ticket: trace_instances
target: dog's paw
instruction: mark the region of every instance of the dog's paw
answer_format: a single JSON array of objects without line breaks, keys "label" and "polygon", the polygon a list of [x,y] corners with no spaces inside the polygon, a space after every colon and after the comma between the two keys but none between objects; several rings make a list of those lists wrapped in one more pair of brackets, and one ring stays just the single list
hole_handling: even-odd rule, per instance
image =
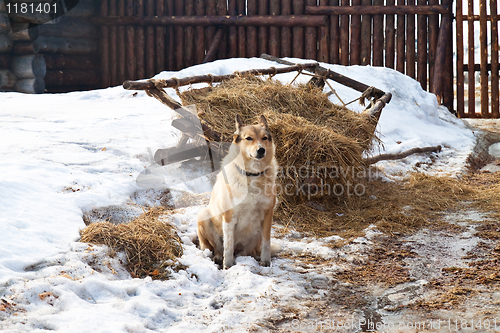
[{"label": "dog's paw", "polygon": [[261,266],[268,267],[271,265],[270,261],[266,260],[261,260],[260,263]]},{"label": "dog's paw", "polygon": [[227,260],[225,259],[223,264],[223,268],[226,269],[228,269],[234,265],[234,259],[232,260]]},{"label": "dog's paw", "polygon": [[222,266],[223,261],[223,257],[221,256],[215,256],[213,259],[214,263],[218,265],[218,266]]}]

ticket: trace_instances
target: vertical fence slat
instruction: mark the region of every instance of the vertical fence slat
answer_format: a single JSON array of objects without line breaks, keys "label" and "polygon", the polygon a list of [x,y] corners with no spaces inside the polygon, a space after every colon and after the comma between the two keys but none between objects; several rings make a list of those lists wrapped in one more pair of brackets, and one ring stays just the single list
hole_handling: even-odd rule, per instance
[{"label": "vertical fence slat", "polygon": [[[407,26],[406,49],[406,75],[411,76],[409,77],[415,78],[415,19],[415,15],[407,15],[406,20],[407,18]],[[415,0],[407,0],[407,5],[415,5]]]},{"label": "vertical fence slat", "polygon": [[498,34],[497,0],[490,0],[491,31],[491,55],[492,59],[491,64],[491,96],[492,104],[491,102],[492,116],[494,118],[500,118],[499,107],[499,72],[498,59],[499,55]]},{"label": "vertical fence slat", "polygon": [[[328,27],[322,27],[318,28],[318,61],[323,62],[328,62]],[[322,6],[327,6],[328,4],[328,0],[319,0],[319,5]]]},{"label": "vertical fence slat", "polygon": [[448,22],[450,22],[449,25],[446,43],[445,73],[443,97],[443,105],[448,108],[449,112],[453,112],[454,108],[454,94],[453,83],[454,79],[453,68],[453,38],[454,40],[453,31],[453,23],[452,25],[453,18],[451,6],[452,4],[452,0],[445,0],[445,3],[450,6],[449,14],[445,14],[449,17]]},{"label": "vertical fence slat", "polygon": [[[126,75],[127,75],[126,79],[133,80],[137,79],[136,68],[135,55],[134,48],[130,46],[134,45],[135,41],[135,28],[132,26],[126,26],[126,34],[127,44],[129,47],[126,48],[126,58],[127,70]],[[134,16],[134,0],[127,0],[126,7],[126,16]]]},{"label": "vertical fence slat", "polygon": [[[281,57],[292,57],[292,28],[288,27],[281,27]],[[292,15],[292,9],[291,0],[281,0],[281,15]]]},{"label": "vertical fence slat", "polygon": [[[101,40],[100,38],[101,54],[101,84],[102,88],[110,87],[110,74],[109,61],[110,63],[109,56],[109,27],[105,26],[100,26],[100,34]],[[108,16],[108,2],[105,0],[101,0],[100,16],[104,17]]]},{"label": "vertical fence slat", "polygon": [[[436,53],[437,47],[437,43],[439,31],[439,14],[433,15],[428,15],[428,53],[429,75],[429,91],[433,91],[434,70]],[[429,5],[435,5],[439,4],[439,0],[428,0]]]},{"label": "vertical fence slat", "polygon": [[[306,27],[305,30],[305,58],[310,59],[316,59],[317,37],[317,28],[313,27]],[[306,0],[306,6],[315,6],[316,4],[316,0]]]},{"label": "vertical fence slat", "polygon": [[475,114],[475,71],[474,67],[475,63],[474,50],[474,12],[473,1],[468,1],[468,102],[469,116],[474,118]]},{"label": "vertical fence slat", "polygon": [[[427,52],[428,48],[427,37],[427,15],[417,15],[417,29],[418,27],[417,36],[417,79],[420,83],[422,88],[427,91],[427,66],[428,68],[427,59]],[[427,0],[417,0],[417,5],[427,5]]]},{"label": "vertical fence slat", "polygon": [[[184,38],[185,52],[185,61],[184,66],[187,67],[191,66],[195,64],[194,57],[194,47],[195,49],[194,38],[195,34],[193,26],[187,26],[184,30],[184,34],[185,34]],[[194,5],[193,0],[185,0],[185,4],[184,8],[185,12],[184,14],[188,16],[194,15]]]},{"label": "vertical fence slat", "polygon": [[[386,23],[385,36],[385,67],[394,69],[395,57],[395,15],[386,15],[386,20],[385,25]],[[394,6],[396,0],[386,0],[386,6]]]},{"label": "vertical fence slat", "polygon": [[[280,32],[279,27],[270,27],[269,30],[269,53],[275,57],[279,57],[280,53]],[[281,15],[280,14],[280,1],[276,0],[274,1],[270,1],[269,10],[269,14],[273,16]]]},{"label": "vertical fence slat", "polygon": [[[339,15],[331,15],[330,18],[330,51],[329,49],[330,57],[330,63],[335,64],[339,64],[340,61],[339,56]],[[329,2],[330,6],[339,6],[339,0],[330,0]]]},{"label": "vertical fence slat", "polygon": [[[205,28],[202,26],[197,26],[195,32],[196,37],[195,64],[202,64],[205,54]],[[195,0],[195,13],[197,16],[201,16],[205,15],[205,0]]]},{"label": "vertical fence slat", "polygon": [[[257,28],[255,27],[249,27],[251,26],[247,27],[247,57],[255,57],[259,56],[258,51]],[[257,15],[258,11],[257,10],[257,0],[248,0],[247,7],[247,13],[249,16],[253,15]]]},{"label": "vertical fence slat", "polygon": [[[293,57],[304,58],[304,27],[293,27],[293,40],[292,45]],[[304,14],[304,0],[293,0],[293,15],[300,15]]]},{"label": "vertical fence slat", "polygon": [[[155,75],[155,34],[155,28],[152,26],[147,26],[146,29],[146,74],[148,78]],[[154,0],[146,0],[146,6],[147,10],[146,15],[149,16],[154,16]]]},{"label": "vertical fence slat", "polygon": [[[176,70],[180,70],[180,69],[184,68],[184,62],[185,58],[184,53],[184,27],[178,25],[175,29],[175,43],[176,53],[175,66]],[[175,0],[175,16],[183,16],[184,12],[184,0]]]},{"label": "vertical fence slat", "polygon": [[[372,42],[371,44],[372,36],[372,15],[362,15],[361,30],[361,65],[370,65],[372,58]],[[361,0],[362,6],[372,6],[372,0]]]},{"label": "vertical fence slat", "polygon": [[488,62],[487,33],[486,0],[480,0],[479,6],[480,12],[480,75],[481,97],[481,114],[483,118],[489,118],[489,106],[488,83],[488,71],[487,66]]},{"label": "vertical fence slat", "polygon": [[[345,66],[349,65],[349,23],[350,25],[349,19],[350,19],[349,15],[341,15],[340,20],[340,64]],[[350,6],[350,0],[341,0],[341,6]]]},{"label": "vertical fence slat", "polygon": [[[456,14],[457,36],[457,62],[456,66],[457,74],[457,112],[459,117],[462,118],[464,117],[464,75],[463,68],[464,60],[463,37],[463,12],[462,8],[463,4],[462,0],[457,0],[456,5]],[[429,23],[431,19],[429,16]],[[431,78],[432,81],[432,75]]]},{"label": "vertical fence slat", "polygon": [[[167,50],[166,54],[167,70],[175,70],[175,57],[176,59],[175,50],[175,39],[174,35],[175,35],[174,27],[171,26],[167,28]],[[167,4],[166,9],[167,15],[171,16],[175,16],[174,3],[175,0],[167,0]]]},{"label": "vertical fence slat", "polygon": [[[136,29],[136,44],[135,42],[136,50],[136,55],[137,73],[138,79],[142,79],[146,78],[145,63],[145,32],[144,27],[138,26]],[[144,0],[136,0],[136,14],[139,18],[144,16]]]},{"label": "vertical fence slat", "polygon": [[[238,32],[237,27],[233,26],[232,26],[228,28],[228,57],[231,58],[236,58],[238,55]],[[233,16],[237,15],[237,7],[236,0],[229,0],[228,3],[228,14]]]},{"label": "vertical fence slat", "polygon": [[[374,15],[373,18],[373,66],[383,66],[383,51],[384,47],[383,30],[383,15]],[[385,0],[373,0],[373,5],[378,6],[382,6]]]},{"label": "vertical fence slat", "polygon": [[[111,85],[113,86],[118,84],[118,79],[117,75],[118,70],[117,57],[117,26],[111,26],[110,29],[110,69]],[[116,0],[109,0],[109,16],[117,16],[117,11]]]},{"label": "vertical fence slat", "polygon": [[[165,69],[165,55],[166,51],[165,44],[165,27],[159,26],[155,28],[155,35],[156,39],[155,44],[155,70],[157,74]],[[165,0],[156,0],[156,16],[165,16]]]},{"label": "vertical fence slat", "polygon": [[[351,18],[351,31],[350,54],[350,65],[361,65],[361,15],[352,15]],[[361,5],[361,0],[352,0],[352,5],[357,6]]]},{"label": "vertical fence slat", "polygon": [[[206,29],[206,50],[208,50],[212,44],[215,35],[216,27],[212,26],[208,26]],[[206,0],[206,15],[211,16],[216,15],[216,0]]]},{"label": "vertical fence slat", "polygon": [[[125,26],[119,26],[117,30],[117,43],[118,41],[117,50],[118,54],[117,55],[118,69],[117,74],[118,84],[125,82],[126,73],[125,46]],[[118,0],[118,8],[117,12],[118,16],[125,16],[125,0]]]},{"label": "vertical fence slat", "polygon": [[[246,51],[246,34],[245,27],[238,27],[238,57],[242,58],[247,56]],[[244,0],[237,0],[237,11],[238,15],[246,15],[246,1]]]},{"label": "vertical fence slat", "polygon": [[[397,15],[397,42],[396,49],[397,47],[396,66],[396,70],[404,74],[405,72],[405,44],[406,34],[405,30],[406,22],[405,23],[406,18],[405,15]],[[397,5],[405,5],[405,0],[397,0]]]},{"label": "vertical fence slat", "polygon": [[[269,41],[268,36],[268,27],[259,27],[258,32],[259,30],[259,37],[258,35],[259,45],[259,50],[258,54],[259,56],[264,53],[268,53],[268,45]],[[259,15],[267,15],[269,10],[268,7],[268,0],[259,0],[258,7],[258,11]]]},{"label": "vertical fence slat", "polygon": [[[223,59],[227,58],[227,46],[228,36],[228,32],[225,28],[226,32],[223,34],[223,38],[221,42],[221,44],[219,48],[218,57],[219,59]],[[227,1],[225,0],[217,0],[217,15],[222,16],[228,15],[227,14],[227,9],[228,11],[227,5]]]}]

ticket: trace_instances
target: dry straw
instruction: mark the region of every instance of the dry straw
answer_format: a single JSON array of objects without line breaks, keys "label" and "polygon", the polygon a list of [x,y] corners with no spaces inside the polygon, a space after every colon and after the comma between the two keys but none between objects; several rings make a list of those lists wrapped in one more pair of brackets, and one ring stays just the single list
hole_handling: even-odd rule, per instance
[{"label": "dry straw", "polygon": [[176,258],[180,257],[183,253],[180,239],[176,232],[175,227],[161,219],[161,215],[168,213],[165,209],[156,207],[144,213],[127,224],[120,224],[116,225],[106,221],[102,221],[91,224],[81,231],[81,242],[106,245],[114,251],[123,251],[127,257],[127,268],[133,277],[141,277],[150,276],[156,279],[162,279],[168,276],[164,269],[168,266],[174,266],[176,262]]}]

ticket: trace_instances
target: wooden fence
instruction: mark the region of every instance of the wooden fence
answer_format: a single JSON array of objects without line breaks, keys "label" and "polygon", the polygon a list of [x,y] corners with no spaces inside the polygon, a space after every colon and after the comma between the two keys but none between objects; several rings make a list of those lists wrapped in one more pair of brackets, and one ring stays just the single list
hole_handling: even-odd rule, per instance
[{"label": "wooden fence", "polygon": [[180,0],[102,0],[100,12],[101,16],[92,18],[94,24],[101,26],[101,75],[103,88],[119,84],[128,79],[133,80],[151,77],[163,70],[174,70],[217,59],[237,57],[255,57],[265,53],[280,57],[293,57],[313,59],[334,64],[384,66],[394,69],[418,80],[424,89],[435,92],[444,105],[453,109],[453,79],[451,11],[451,0]]}]

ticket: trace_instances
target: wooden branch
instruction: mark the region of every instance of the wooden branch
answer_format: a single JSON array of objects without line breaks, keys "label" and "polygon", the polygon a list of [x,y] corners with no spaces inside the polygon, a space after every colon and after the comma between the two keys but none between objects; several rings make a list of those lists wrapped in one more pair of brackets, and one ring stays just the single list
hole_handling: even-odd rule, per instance
[{"label": "wooden branch", "polygon": [[436,153],[441,151],[442,147],[440,145],[432,147],[415,148],[402,152],[398,153],[386,154],[381,154],[376,156],[363,159],[366,164],[373,164],[383,160],[394,160],[401,159],[414,154],[421,153],[430,153],[434,152]]},{"label": "wooden branch", "polygon": [[368,121],[374,126],[376,127],[381,114],[382,110],[385,106],[385,105],[389,103],[392,97],[392,94],[388,92],[384,94],[381,98],[375,101],[374,105],[370,108],[364,111],[361,115],[363,117]]},{"label": "wooden branch", "polygon": [[219,28],[216,34],[215,35],[211,45],[207,52],[203,61],[203,63],[211,62],[212,61],[216,60],[218,51],[225,34],[225,28]]},{"label": "wooden branch", "polygon": [[258,26],[304,27],[307,26],[327,26],[327,16],[307,15],[279,16],[244,16],[174,16],[152,17],[121,17],[117,16],[101,17],[93,17],[89,19],[96,25],[115,26],[121,25],[164,26]]},{"label": "wooden branch", "polygon": [[226,75],[202,75],[176,79],[155,80],[139,81],[126,81],[123,83],[123,87],[128,90],[147,90],[155,88],[155,85],[162,88],[171,87],[182,86],[197,83],[202,83],[219,82],[233,78],[239,75],[277,74],[286,73],[288,72],[297,71],[301,69],[314,68],[318,66],[318,63],[314,62],[313,63],[299,64],[287,67],[282,67],[262,69],[254,69]]},{"label": "wooden branch", "polygon": [[449,5],[421,5],[417,6],[413,5],[395,6],[384,6],[380,5],[366,6],[362,6],[306,6],[306,14],[315,15],[392,15],[396,14],[409,15],[419,14],[423,15],[444,14],[449,13]]},{"label": "wooden branch", "polygon": [[[341,84],[351,88],[360,92],[364,92],[371,87],[367,85],[338,73],[332,71],[318,65],[313,71],[311,68],[305,70],[314,73],[319,73],[320,75],[324,75],[328,78],[333,80]],[[272,61],[282,64],[288,65],[292,64],[291,62],[275,57],[266,54],[262,54],[261,58]],[[379,89],[375,88],[373,90],[374,95],[372,96],[376,99],[381,97],[386,93]]]}]

